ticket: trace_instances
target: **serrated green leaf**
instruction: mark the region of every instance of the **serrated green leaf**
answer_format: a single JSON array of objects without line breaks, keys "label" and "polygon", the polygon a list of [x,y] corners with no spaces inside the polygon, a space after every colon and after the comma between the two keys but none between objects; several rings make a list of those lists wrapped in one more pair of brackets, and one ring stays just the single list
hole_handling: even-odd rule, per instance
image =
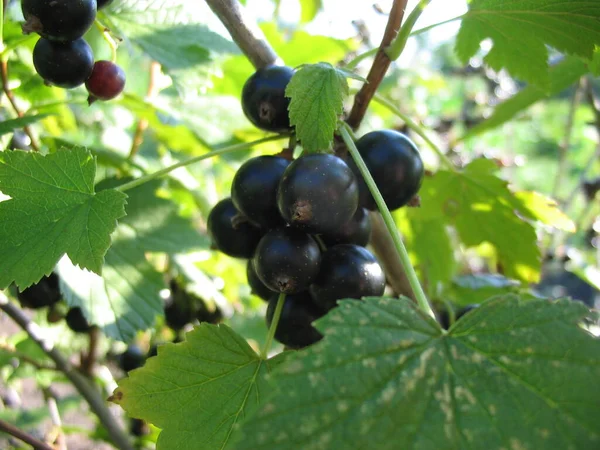
[{"label": "serrated green leaf", "polygon": [[38,115],[26,116],[14,119],[4,120],[6,121],[0,121],[0,136],[12,132],[16,129],[25,127],[25,126],[33,124],[43,119],[50,114],[40,114]]},{"label": "serrated green leaf", "polygon": [[535,282],[539,279],[541,264],[539,249],[537,245],[537,237],[533,225],[522,219],[515,211],[518,201],[507,187],[507,182],[490,173],[487,169],[483,171],[478,170],[478,164],[474,162],[467,166],[463,172],[438,171],[433,177],[426,178],[419,193],[421,197],[421,207],[414,213],[422,220],[440,220],[455,227],[462,242],[469,248],[487,242],[494,246],[506,276],[524,281]]},{"label": "serrated green leaf", "polygon": [[552,303],[544,300],[522,301],[515,295],[490,301],[461,318],[446,336],[432,319],[422,313],[407,299],[370,298],[365,301],[346,301],[316,323],[326,338],[306,351],[294,354],[274,373],[275,391],[243,425],[235,445],[236,450],[357,449],[422,449],[451,450],[467,448],[478,449],[533,449],[556,450],[597,448],[600,440],[597,418],[600,414],[600,389],[596,382],[600,374],[600,342],[577,325],[589,311],[584,306],[568,301]]},{"label": "serrated green leaf", "polygon": [[344,97],[348,95],[349,88],[345,75],[340,72],[328,63],[319,63],[312,65],[306,65],[297,70],[286,88],[286,96],[291,98],[289,109],[290,123],[295,126],[296,134],[304,149],[308,152],[315,152],[328,150],[331,146],[338,119],[342,114]]},{"label": "serrated green leaf", "polygon": [[567,54],[578,55],[588,60],[592,58],[595,46],[600,44],[600,4],[594,1],[574,2],[559,0],[532,0],[517,2],[510,0],[472,0],[469,5],[469,10],[463,17],[461,26],[456,41],[456,52],[464,64],[477,53],[481,41],[488,38],[492,40],[493,46],[483,60],[496,71],[505,68],[514,76],[544,88],[548,88],[547,45]]},{"label": "serrated green leaf", "polygon": [[513,193],[515,200],[514,205],[521,214],[525,217],[532,220],[538,221],[546,225],[551,226],[557,229],[572,233],[576,231],[575,223],[559,209],[558,204],[553,200],[537,192],[529,191],[521,191]]},{"label": "serrated green leaf", "polygon": [[104,256],[111,242],[110,235],[117,226],[117,220],[125,215],[126,195],[115,190],[107,190],[96,193],[93,186],[97,162],[88,150],[74,149],[67,151],[61,151],[45,156],[31,152],[13,151],[0,153],[0,191],[12,199],[0,202],[0,284],[0,288],[6,288],[13,280],[20,288],[24,288],[40,280],[43,275],[49,274],[62,256],[66,253],[73,263],[97,273],[101,273]]},{"label": "serrated green leaf", "polygon": [[169,344],[159,347],[158,356],[149,359],[144,367],[129,373],[129,377],[121,380],[111,399],[123,407],[130,416],[145,419],[162,429],[156,447],[161,450],[179,449],[194,450],[223,449],[228,444],[233,429],[237,423],[261,403],[263,395],[270,390],[267,381],[267,374],[280,362],[281,358],[267,361],[261,360],[242,337],[225,325],[215,326],[204,323],[186,335],[186,341],[180,344]]},{"label": "serrated green leaf", "polygon": [[580,58],[574,57],[566,57],[565,60],[553,67],[549,71],[549,88],[545,90],[533,84],[529,85],[507,100],[496,106],[493,112],[490,116],[467,131],[458,141],[462,141],[472,138],[492,129],[496,128],[512,119],[520,113],[539,101],[543,100],[557,94],[573,84],[582,76],[586,73],[587,69],[586,65]]}]

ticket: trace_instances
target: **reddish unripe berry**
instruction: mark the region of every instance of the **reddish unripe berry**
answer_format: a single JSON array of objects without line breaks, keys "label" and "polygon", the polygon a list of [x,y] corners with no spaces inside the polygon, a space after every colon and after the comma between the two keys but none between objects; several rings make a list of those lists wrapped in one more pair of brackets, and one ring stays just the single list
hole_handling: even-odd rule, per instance
[{"label": "reddish unripe berry", "polygon": [[110,61],[102,60],[95,62],[90,76],[85,83],[86,88],[90,94],[88,101],[89,105],[96,100],[111,100],[118,96],[124,89],[126,78],[125,73],[121,67]]}]

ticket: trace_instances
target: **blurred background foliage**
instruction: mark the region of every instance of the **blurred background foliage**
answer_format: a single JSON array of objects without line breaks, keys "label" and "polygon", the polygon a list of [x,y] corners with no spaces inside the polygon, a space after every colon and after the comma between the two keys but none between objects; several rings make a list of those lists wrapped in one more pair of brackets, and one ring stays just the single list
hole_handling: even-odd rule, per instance
[{"label": "blurred background foliage", "polygon": [[[485,48],[466,65],[460,63],[453,50],[458,21],[417,33],[380,86],[379,93],[426,130],[427,134],[460,168],[481,157],[493,163],[490,170],[508,183],[512,192],[535,191],[555,199],[566,216],[553,221],[572,219],[576,232],[535,223],[543,266],[514,281],[498,262],[498,249],[488,243],[469,246],[450,223],[431,215],[425,203],[419,208],[398,211],[395,216],[430,299],[462,305],[477,303],[498,293],[528,291],[555,297],[567,294],[594,306],[600,284],[598,273],[598,203],[594,195],[600,186],[600,115],[590,104],[600,95],[600,80],[585,76],[578,64],[559,54],[551,54],[550,65],[558,71],[551,93],[542,93],[503,72],[493,72],[481,63]],[[86,147],[98,157],[97,182],[113,177],[137,176],[233,143],[248,142],[264,136],[244,118],[240,104],[241,88],[253,69],[204,2],[188,0],[117,0],[97,17],[121,40],[117,60],[128,76],[124,95],[114,101],[87,106],[85,89],[64,90],[45,86],[32,68],[31,53],[37,37],[21,35],[19,1],[9,1],[4,29],[9,86],[22,113],[48,115],[30,128],[42,152],[54,152],[63,148]],[[281,141],[219,158],[212,158],[173,172],[155,191],[156,198],[168,200],[180,217],[193,223],[198,236],[196,242],[179,242],[168,258],[147,250],[146,258],[158,278],[158,287],[141,296],[163,296],[173,273],[212,309],[217,308],[232,327],[258,348],[265,337],[264,302],[251,294],[246,282],[246,263],[211,250],[206,235],[206,218],[211,207],[229,194],[232,178],[240,164],[253,155],[279,152],[285,143]],[[357,55],[378,45],[391,1],[364,2],[351,8],[342,0],[248,0],[243,2],[281,58],[290,66],[323,61],[344,65]],[[433,174],[444,168],[433,151],[386,107],[374,101],[357,135],[374,129],[391,128],[405,131],[418,143],[428,170]],[[467,10],[464,0],[435,0],[414,29],[453,18]],[[62,322],[52,325],[40,311],[34,317],[53,332],[61,347],[71,355],[87,347],[85,338],[73,338]],[[13,390],[21,379],[35,375],[42,386],[50,384],[0,352],[0,378]],[[152,330],[138,333],[134,340],[147,351],[154,344],[176,339],[160,317]],[[0,343],[44,360],[23,333],[8,335],[0,327]],[[0,148],[32,149],[30,139],[21,129],[1,131]],[[515,98],[531,107],[506,115],[506,122],[485,128],[495,110]],[[85,36],[98,59],[110,59],[110,49],[96,26]],[[120,376],[113,357],[126,348],[124,343],[105,339],[100,345],[115,376]],[[16,118],[5,94],[0,99],[0,121]],[[38,425],[37,409],[15,419],[26,428]],[[357,71],[364,76],[370,67],[370,58],[358,64]],[[16,418],[14,410],[0,408],[0,418]],[[172,223],[161,231],[166,234],[179,232]],[[60,408],[72,409],[71,398],[64,398]],[[424,185],[423,203],[427,198],[429,176]],[[110,374],[104,380],[108,390],[112,383]],[[143,218],[152,221],[151,208]]]}]

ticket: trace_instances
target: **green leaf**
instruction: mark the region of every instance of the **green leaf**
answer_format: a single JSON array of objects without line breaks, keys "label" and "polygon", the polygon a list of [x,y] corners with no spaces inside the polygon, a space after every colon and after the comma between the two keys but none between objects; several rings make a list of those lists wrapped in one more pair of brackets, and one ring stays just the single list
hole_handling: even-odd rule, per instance
[{"label": "green leaf", "polygon": [[515,211],[516,198],[509,190],[505,181],[485,170],[480,170],[477,160],[467,166],[463,172],[438,171],[433,177],[426,178],[420,191],[422,206],[414,213],[422,220],[440,220],[455,227],[462,242],[469,248],[487,242],[494,246],[506,276],[524,281],[533,282],[538,281],[541,264],[536,234],[533,225],[522,219]]},{"label": "green leaf", "polygon": [[[129,196],[126,208],[127,216],[121,220],[113,237],[114,242],[106,255],[102,276],[74,267],[66,258],[57,265],[62,281],[61,289],[69,306],[79,306],[90,323],[97,324],[108,337],[128,342],[133,339],[137,331],[148,329],[154,325],[156,317],[163,314],[163,303],[159,292],[167,287],[162,274],[152,267],[145,258],[146,252],[165,252],[171,254],[209,248],[208,237],[199,234],[190,220],[177,215],[177,205],[172,201],[158,197],[156,193],[161,183],[159,179],[144,184],[128,191]],[[120,184],[128,180],[112,180],[105,180],[96,187],[100,189]]]},{"label": "green leaf", "polygon": [[422,313],[407,299],[368,298],[365,302],[347,300],[316,323],[326,338],[306,351],[294,353],[274,374],[275,391],[242,426],[236,449],[269,450],[316,449],[423,449],[450,450],[471,448],[560,450],[597,448],[600,441],[597,419],[600,414],[600,389],[596,381],[600,375],[600,342],[577,325],[589,312],[583,305],[564,300],[553,303],[544,300],[522,301],[515,295],[490,301],[459,319],[446,335],[431,318]]},{"label": "green leaf", "polygon": [[472,0],[469,5],[469,10],[463,17],[461,26],[456,41],[456,52],[464,64],[478,52],[480,42],[489,37],[493,42],[493,46],[483,60],[496,71],[505,68],[514,76],[546,89],[549,85],[547,65],[548,53],[546,46],[551,46],[564,53],[578,55],[588,60],[592,59],[595,46],[600,44],[600,4],[592,1],[584,2],[573,2],[561,0],[533,0],[518,2],[511,0]]},{"label": "green leaf", "polygon": [[590,63],[589,67],[590,73],[591,71],[594,76],[600,76],[600,46],[597,46],[595,50],[593,59]]},{"label": "green leaf", "polygon": [[101,273],[104,256],[111,243],[110,235],[117,226],[117,220],[125,215],[126,195],[115,190],[107,190],[96,193],[93,186],[96,169],[96,160],[88,151],[81,148],[67,151],[61,151],[45,156],[31,152],[13,151],[0,153],[0,191],[12,199],[0,202],[0,255],[0,289],[5,288],[13,281],[22,289],[40,280],[43,275],[49,274],[62,256],[66,253],[73,263],[97,273]]},{"label": "green leaf", "polygon": [[345,75],[328,63],[317,63],[319,64],[301,66],[293,76],[286,89],[286,96],[291,98],[289,109],[290,122],[295,127],[296,133],[304,149],[308,152],[315,152],[328,150],[331,146],[338,119],[343,112],[343,99],[348,95],[349,89]]},{"label": "green leaf", "polygon": [[148,359],[145,367],[129,372],[129,377],[122,380],[110,399],[123,407],[130,416],[145,419],[162,429],[156,447],[163,450],[175,449],[200,450],[223,449],[228,444],[233,429],[239,421],[262,402],[263,395],[270,390],[267,381],[267,374],[280,362],[281,358],[267,361],[261,360],[242,337],[225,325],[215,326],[204,323],[186,335],[186,341],[180,344],[168,344],[159,347],[158,356]]},{"label": "green leaf", "polygon": [[574,57],[566,57],[565,60],[553,67],[549,71],[549,88],[545,90],[533,84],[529,85],[507,100],[498,105],[490,116],[467,131],[458,141],[462,141],[472,138],[492,129],[496,128],[512,119],[520,113],[539,101],[549,98],[557,94],[570,86],[588,71],[584,62],[580,58]]},{"label": "green leaf", "polygon": [[26,116],[14,119],[4,120],[6,121],[0,121],[0,136],[12,132],[16,129],[25,127],[25,126],[33,124],[50,115],[48,114],[40,114],[38,115]]},{"label": "green leaf", "polygon": [[549,198],[537,192],[529,191],[520,191],[514,193],[514,205],[521,214],[525,217],[532,220],[538,221],[546,225],[551,226],[557,229],[572,233],[576,231],[575,223],[559,209],[559,207],[555,200]]},{"label": "green leaf", "polygon": [[443,294],[444,298],[451,301],[457,305],[464,306],[475,304],[481,304],[486,300],[501,295],[506,295],[512,293],[518,293],[520,289],[520,283],[497,274],[484,274],[473,274],[457,276],[452,281],[446,288]]},{"label": "green leaf", "polygon": [[322,0],[300,0],[301,12],[301,23],[307,23],[313,20],[322,7]]}]

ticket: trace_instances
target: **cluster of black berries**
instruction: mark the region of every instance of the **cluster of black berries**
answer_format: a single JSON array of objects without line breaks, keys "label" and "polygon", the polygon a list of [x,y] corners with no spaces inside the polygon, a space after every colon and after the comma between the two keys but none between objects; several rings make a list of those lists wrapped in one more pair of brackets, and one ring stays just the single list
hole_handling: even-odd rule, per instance
[{"label": "cluster of black berries", "polygon": [[[17,289],[17,297],[21,305],[26,308],[35,309],[50,308],[48,316],[50,322],[55,322],[63,318],[61,314],[55,314],[55,306],[58,304],[62,297],[59,287],[59,276],[52,272],[49,276],[45,276],[37,283],[21,291]],[[69,309],[64,318],[69,328],[76,333],[87,333],[93,328],[86,319],[82,311],[79,307],[73,307]]]},{"label": "cluster of black berries", "polygon": [[[292,161],[280,156],[260,156],[246,161],[234,176],[230,197],[219,202],[208,216],[208,230],[215,248],[231,256],[249,259],[247,266],[248,283],[255,294],[268,301],[267,324],[271,323],[279,293],[287,294],[275,335],[276,339],[290,348],[302,348],[319,340],[321,336],[311,323],[335,307],[338,299],[383,295],[386,277],[375,257],[364,247],[369,241],[371,228],[368,210],[377,208],[355,164],[330,154],[305,154]],[[406,204],[418,192],[423,176],[423,165],[416,147],[404,134],[386,130],[369,133],[356,143],[390,210]],[[285,89],[293,74],[292,68],[271,66],[259,70],[249,78],[243,89],[242,108],[249,120],[259,128],[270,131],[290,131],[288,113],[289,99],[285,97]]]},{"label": "cluster of black berries", "polygon": [[222,320],[222,312],[215,306],[212,310],[207,303],[201,298],[188,291],[173,278],[169,283],[169,295],[165,300],[164,312],[166,324],[177,334],[181,332],[187,325],[195,321],[204,322],[215,324]]},{"label": "cluster of black berries", "polygon": [[91,48],[83,37],[95,20],[97,9],[104,7],[113,0],[22,0],[21,6],[25,21],[22,27],[24,34],[35,32],[41,36],[33,49],[33,61],[35,69],[47,84],[67,89],[74,88],[85,83],[89,96],[88,100],[90,104],[96,100],[110,100],[122,93],[125,83],[125,73],[119,66],[110,61],[103,60],[94,62],[94,56]]}]

